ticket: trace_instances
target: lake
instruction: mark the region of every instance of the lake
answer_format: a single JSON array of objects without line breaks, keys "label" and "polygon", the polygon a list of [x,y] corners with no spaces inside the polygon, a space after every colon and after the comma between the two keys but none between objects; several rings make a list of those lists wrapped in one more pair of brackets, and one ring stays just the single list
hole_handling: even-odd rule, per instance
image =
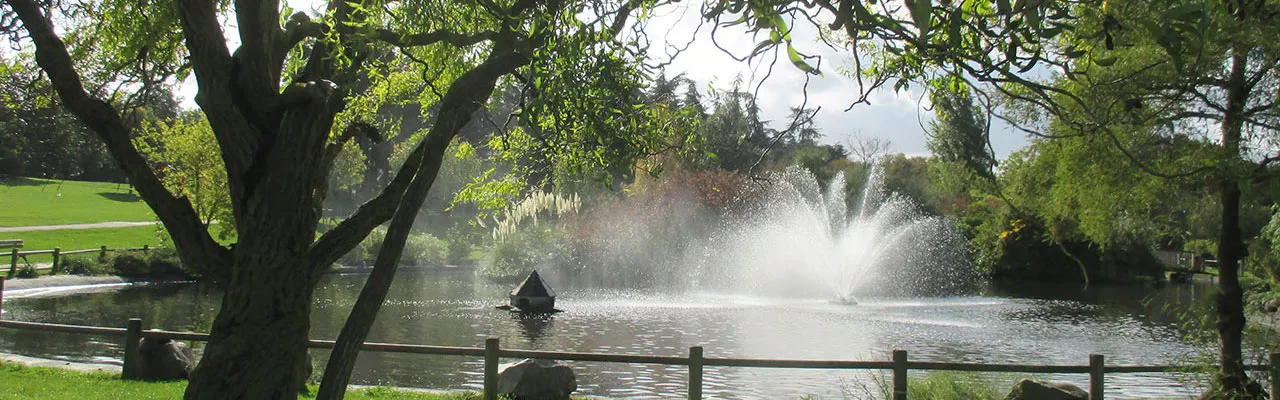
[{"label": "lake", "polygon": [[[556,306],[565,311],[548,318],[525,318],[493,307],[504,303],[511,287],[476,279],[469,269],[401,271],[368,339],[372,342],[482,347],[486,337],[499,337],[505,348],[608,353],[685,356],[690,346],[704,346],[707,357],[849,360],[888,360],[892,349],[907,349],[912,360],[1039,364],[1087,364],[1089,353],[1105,354],[1109,365],[1142,365],[1180,363],[1209,349],[1184,340],[1179,309],[1209,290],[1205,285],[1169,285],[1162,288],[1127,287],[1020,286],[1015,289],[983,288],[964,296],[935,297],[861,298],[857,306],[834,304],[824,299],[772,298],[720,293],[561,287],[549,282],[560,293]],[[111,287],[56,295],[33,295],[16,291],[5,294],[4,319],[119,327],[130,317],[143,318],[145,328],[206,332],[218,307],[220,291],[194,282]],[[708,367],[703,392],[717,398],[795,398],[807,393],[828,399],[879,391],[885,372]],[[483,364],[476,358],[363,352],[357,363],[352,383],[448,389],[481,389]],[[688,375],[682,366],[574,362],[581,395],[638,398],[683,398]],[[0,351],[58,359],[118,362],[123,350],[118,338],[0,329]],[[325,277],[315,294],[312,338],[334,339],[364,280],[363,274],[335,274]],[[1186,389],[1185,377],[1167,374],[1108,374],[1108,397],[1121,398],[1189,395],[1200,389]],[[1087,387],[1086,375],[1047,376]],[[317,372],[323,368],[326,353],[313,349]],[[997,375],[992,378],[1011,383],[1012,375]]]}]

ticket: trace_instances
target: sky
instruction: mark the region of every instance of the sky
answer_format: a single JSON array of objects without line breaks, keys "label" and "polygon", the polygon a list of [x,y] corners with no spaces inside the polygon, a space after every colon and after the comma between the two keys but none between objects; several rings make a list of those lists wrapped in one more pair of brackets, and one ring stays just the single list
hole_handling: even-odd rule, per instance
[{"label": "sky", "polygon": [[[770,127],[780,129],[789,124],[790,108],[805,104],[804,73],[791,65],[784,52],[770,73],[766,73],[772,56],[746,62],[734,60],[748,54],[767,34],[757,38],[738,28],[720,28],[713,36],[710,23],[698,28],[699,2],[681,2],[679,6],[662,9],[656,13],[645,31],[655,43],[649,52],[662,56],[661,46],[682,46],[694,39],[687,49],[676,56],[667,68],[668,77],[682,73],[705,88],[709,84],[726,90],[739,75],[753,87],[764,78],[757,95],[763,119],[771,121]],[[802,53],[820,55],[822,75],[810,78],[806,108],[821,108],[814,121],[824,135],[822,143],[847,145],[853,141],[877,138],[890,144],[888,151],[913,156],[928,156],[925,130],[934,117],[921,90],[913,90],[896,93],[891,89],[881,89],[871,94],[870,104],[860,104],[849,109],[860,91],[857,81],[837,73],[837,65],[851,65],[849,57],[819,42],[816,30],[802,23],[793,25],[794,45]],[[992,144],[998,158],[1002,159],[1011,152],[1028,144],[1025,136],[996,121],[991,128]]]},{"label": "sky", "polygon": [[[668,77],[682,73],[699,84],[705,101],[708,85],[727,90],[739,75],[751,90],[760,84],[757,99],[763,119],[770,122],[770,128],[781,129],[788,125],[791,107],[821,108],[815,118],[815,125],[824,135],[820,142],[848,146],[855,141],[875,139],[889,143],[887,153],[901,153],[911,156],[928,156],[925,131],[933,117],[923,93],[915,89],[898,93],[890,89],[879,89],[869,97],[870,104],[860,104],[850,108],[860,92],[856,80],[837,73],[837,66],[850,64],[847,55],[818,42],[816,29],[805,24],[794,24],[793,38],[795,47],[802,53],[820,55],[822,75],[811,76],[805,101],[805,73],[792,66],[783,52],[769,74],[770,56],[744,62],[736,60],[750,52],[763,37],[757,38],[739,28],[719,28],[713,37],[710,23],[700,24],[700,1],[687,1],[657,9],[644,30],[652,42],[650,53],[655,62],[671,62],[666,68]],[[992,146],[998,159],[1003,159],[1011,152],[1028,144],[1025,135],[1014,131],[998,121],[994,121],[991,133]],[[178,87],[183,106],[194,108],[195,85],[193,78]],[[317,0],[284,0],[293,9],[320,11],[315,8],[324,4]],[[234,27],[227,25],[228,45],[234,48],[239,41]],[[664,48],[689,46],[673,58],[664,56]]]}]

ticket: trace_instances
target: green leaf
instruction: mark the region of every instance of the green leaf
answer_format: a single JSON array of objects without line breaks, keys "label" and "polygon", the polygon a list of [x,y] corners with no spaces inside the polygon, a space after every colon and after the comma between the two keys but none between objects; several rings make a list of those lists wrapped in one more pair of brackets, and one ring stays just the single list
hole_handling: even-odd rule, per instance
[{"label": "green leaf", "polygon": [[767,48],[777,43],[774,39],[769,39],[759,42],[756,46],[751,53],[753,55],[757,54],[761,52]]},{"label": "green leaf", "polygon": [[1093,60],[1095,64],[1099,66],[1106,67],[1113,65],[1117,61],[1117,57],[1100,57]]},{"label": "green leaf", "polygon": [[929,33],[931,20],[932,0],[908,0],[906,3],[910,11],[911,16],[915,25],[918,27],[921,40],[925,39]]},{"label": "green leaf", "polygon": [[787,48],[790,61],[798,68],[807,73],[816,75],[820,73],[818,70],[807,63],[804,58],[792,45],[788,43]]}]

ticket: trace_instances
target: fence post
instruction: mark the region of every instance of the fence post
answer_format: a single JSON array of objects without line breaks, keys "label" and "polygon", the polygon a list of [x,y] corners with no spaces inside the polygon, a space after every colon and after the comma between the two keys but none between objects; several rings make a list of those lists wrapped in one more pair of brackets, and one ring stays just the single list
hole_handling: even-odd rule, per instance
[{"label": "fence post", "polygon": [[498,366],[500,346],[499,339],[495,337],[486,338],[484,353],[484,365],[483,398],[486,400],[494,400],[498,399],[498,389],[497,385],[498,381]]},{"label": "fence post", "polygon": [[688,361],[689,365],[688,388],[688,394],[687,398],[690,400],[702,400],[703,368],[704,361],[703,352],[703,347],[699,346],[693,346],[689,348],[689,354]]},{"label": "fence post", "polygon": [[1270,384],[1271,388],[1270,392],[1272,400],[1280,400],[1280,353],[1269,353]]},{"label": "fence post", "polygon": [[10,268],[6,277],[11,278],[15,275],[19,257],[19,250],[15,247],[11,252],[12,257],[11,258]]},{"label": "fence post", "polygon": [[908,386],[907,379],[907,364],[908,354],[906,350],[896,349],[892,351],[893,371],[893,400],[907,400],[907,390]]},{"label": "fence post", "polygon": [[126,328],[126,338],[122,371],[122,379],[127,380],[134,380],[138,379],[137,374],[138,351],[139,341],[141,340],[142,320],[137,318],[132,318],[128,320]]},{"label": "fence post", "polygon": [[59,271],[59,265],[61,249],[57,247],[54,247],[52,255],[53,261],[51,266],[50,275],[56,275]]},{"label": "fence post", "polygon": [[106,262],[107,256],[107,251],[108,249],[106,245],[102,245],[100,248],[99,258],[98,261],[104,263]]},{"label": "fence post", "polygon": [[149,245],[144,244],[142,248],[143,253],[146,254],[149,252]]},{"label": "fence post", "polygon": [[3,293],[5,284],[5,280],[4,279],[0,279],[0,318],[2,318],[3,314]]},{"label": "fence post", "polygon": [[1090,400],[1100,400],[1104,399],[1104,356],[1100,354],[1089,354],[1090,392]]}]

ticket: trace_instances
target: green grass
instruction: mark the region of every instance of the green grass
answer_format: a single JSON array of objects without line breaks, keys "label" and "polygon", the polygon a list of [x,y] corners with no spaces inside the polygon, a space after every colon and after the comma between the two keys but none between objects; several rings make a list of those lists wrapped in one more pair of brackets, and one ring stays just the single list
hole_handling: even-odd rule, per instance
[{"label": "green grass", "polygon": [[[128,184],[50,180],[29,178],[15,178],[0,181],[0,227],[9,227],[89,223],[115,221],[152,221],[155,217],[147,205],[133,193]],[[1,232],[0,236],[9,236]]]},{"label": "green grass", "polygon": [[[109,248],[137,248],[146,245],[152,247],[161,246],[162,242],[156,232],[157,226],[135,226],[137,227],[85,229],[69,229],[36,231],[2,232],[0,236],[5,239],[20,239],[24,241],[22,251],[62,249],[67,250],[95,249],[105,245]],[[50,254],[26,256],[31,263],[47,263],[53,261]],[[6,272],[10,259],[8,254],[0,255],[0,264],[4,265]],[[170,242],[166,234],[164,242]]]},{"label": "green grass", "polygon": [[[0,399],[167,399],[181,398],[187,384],[185,381],[158,383],[119,380],[119,375],[104,373],[84,373],[51,368],[26,367],[11,363],[0,363]],[[363,400],[465,400],[480,399],[479,395],[473,392],[438,395],[397,390],[386,388],[350,390],[345,398]],[[311,395],[302,395],[302,399],[313,399],[316,388],[312,386]]]},{"label": "green grass", "polygon": [[[117,228],[73,229],[34,231],[6,232],[0,234],[7,239],[22,239],[24,243],[23,251],[32,250],[49,250],[56,247],[64,250],[95,249],[105,245],[109,248],[136,248],[145,245],[153,247],[160,245],[162,242],[157,232],[161,228],[156,225]],[[166,233],[164,243],[169,241]]]}]

